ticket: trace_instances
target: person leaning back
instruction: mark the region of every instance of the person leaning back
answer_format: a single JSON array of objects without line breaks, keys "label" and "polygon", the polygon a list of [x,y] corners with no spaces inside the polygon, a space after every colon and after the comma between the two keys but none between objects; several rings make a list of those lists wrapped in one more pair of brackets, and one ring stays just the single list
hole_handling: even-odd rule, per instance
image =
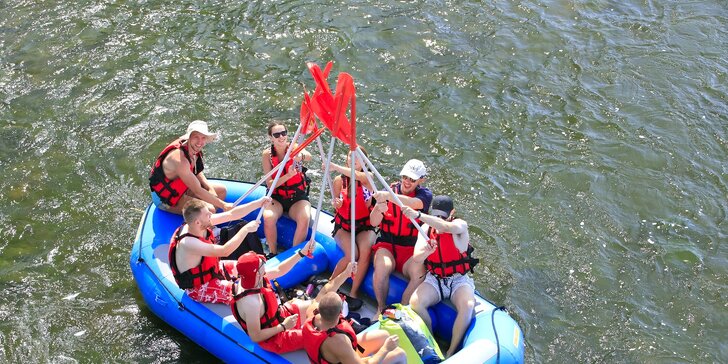
[{"label": "person leaning back", "polygon": [[182,214],[182,208],[186,202],[194,198],[198,198],[206,202],[208,209],[213,213],[217,207],[225,211],[232,209],[232,204],[224,201],[227,192],[224,185],[208,182],[203,172],[204,166],[202,149],[209,142],[216,140],[218,134],[209,132],[207,122],[196,120],[189,124],[186,134],[177,139],[164,148],[157,158],[150,172],[149,180],[152,199],[155,205],[162,210],[177,214]]}]

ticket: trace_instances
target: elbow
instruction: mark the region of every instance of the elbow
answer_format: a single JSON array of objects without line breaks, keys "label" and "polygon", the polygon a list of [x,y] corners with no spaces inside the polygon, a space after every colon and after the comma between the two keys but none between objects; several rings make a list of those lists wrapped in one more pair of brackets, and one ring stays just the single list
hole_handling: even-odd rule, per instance
[{"label": "elbow", "polygon": [[250,339],[255,342],[258,343],[259,343],[265,340],[260,333],[257,333],[253,334],[249,334]]}]

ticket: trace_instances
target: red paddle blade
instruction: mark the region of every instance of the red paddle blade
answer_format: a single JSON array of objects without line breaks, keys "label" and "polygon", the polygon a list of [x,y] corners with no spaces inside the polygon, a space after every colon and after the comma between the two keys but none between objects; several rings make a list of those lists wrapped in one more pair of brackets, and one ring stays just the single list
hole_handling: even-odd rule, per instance
[{"label": "red paddle blade", "polygon": [[[308,63],[307,65],[316,83],[316,88],[313,95],[309,100],[308,107],[331,132],[338,139],[349,145],[352,150],[356,148],[355,109],[355,89],[352,76],[347,73],[340,73],[337,83],[336,96],[332,93],[327,81],[327,77],[332,66],[330,61],[323,72],[319,66],[314,63]],[[347,111],[349,115],[347,118]]]},{"label": "red paddle blade", "polygon": [[302,133],[307,134],[314,132],[319,129],[316,122],[313,111],[310,106],[311,101],[309,96],[304,87],[304,99],[301,105],[300,114],[300,120],[302,127]]},{"label": "red paddle blade", "polygon": [[[335,114],[338,121],[336,133],[337,137],[349,145],[351,150],[356,149],[355,120],[355,89],[352,76],[348,73],[342,72],[339,76],[337,83],[335,100],[336,108]],[[347,110],[350,110],[348,119],[347,117]]]}]

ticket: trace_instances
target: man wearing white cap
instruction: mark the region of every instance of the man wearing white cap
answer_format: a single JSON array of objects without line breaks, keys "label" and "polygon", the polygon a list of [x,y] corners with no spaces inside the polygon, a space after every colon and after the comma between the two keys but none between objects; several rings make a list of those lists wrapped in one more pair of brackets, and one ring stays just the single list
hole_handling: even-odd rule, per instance
[{"label": "man wearing white cap", "polygon": [[[372,249],[374,260],[373,284],[379,313],[386,307],[386,301],[389,289],[389,277],[395,269],[409,279],[409,283],[402,296],[401,302],[407,304],[416,287],[421,283],[425,272],[424,266],[413,261],[412,257],[418,234],[418,230],[402,212],[390,193],[386,191],[378,191],[373,196],[377,203],[370,214],[370,221],[372,226],[379,226],[380,235]],[[401,180],[392,186],[393,191],[405,206],[424,212],[428,211],[432,198],[432,193],[428,188],[420,186],[425,180],[427,172],[424,163],[416,159],[410,159],[400,172]]]},{"label": "man wearing white cap", "polygon": [[195,120],[188,126],[186,134],[171,143],[160,153],[151,170],[149,179],[152,199],[156,206],[161,209],[176,214],[182,214],[182,208],[186,202],[193,198],[197,198],[206,202],[210,211],[215,212],[217,207],[227,212],[233,205],[224,201],[226,194],[226,189],[223,185],[208,182],[203,172],[204,168],[202,148],[209,142],[217,139],[217,133],[210,132],[206,122],[199,120]]}]

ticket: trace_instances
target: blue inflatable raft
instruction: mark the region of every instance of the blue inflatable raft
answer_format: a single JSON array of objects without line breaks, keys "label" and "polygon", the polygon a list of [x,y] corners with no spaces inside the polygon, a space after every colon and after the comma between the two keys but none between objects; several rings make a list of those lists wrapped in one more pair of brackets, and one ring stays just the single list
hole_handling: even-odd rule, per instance
[{"label": "blue inflatable raft", "polygon": [[[130,266],[144,300],[153,313],[215,356],[226,362],[237,363],[307,363],[308,359],[304,351],[279,355],[267,352],[251,341],[233,317],[228,306],[220,304],[204,304],[191,300],[176,284],[168,264],[168,250],[170,238],[176,228],[183,222],[181,217],[160,210],[150,203],[142,217],[130,255]],[[524,344],[523,335],[517,323],[507,313],[476,294],[475,315],[466,333],[460,350],[445,363],[524,363]],[[307,280],[311,275],[329,272],[343,255],[331,236],[333,227],[331,214],[322,212],[315,238],[317,243],[313,259],[303,259],[285,276],[277,280],[285,288],[292,287]],[[456,316],[453,308],[444,302],[430,308],[434,335],[445,340],[450,340],[452,324]],[[278,221],[279,244],[283,247],[290,246],[296,224],[284,217]],[[251,183],[233,181],[215,180],[226,185],[228,192],[227,201],[234,201],[252,187]],[[400,277],[392,275],[387,303],[398,302],[406,285]],[[368,275],[361,287],[363,292],[373,298],[372,279],[373,269],[369,269]],[[295,253],[295,249],[288,249],[266,263],[273,265]],[[259,187],[243,203],[257,199],[265,195],[265,188]],[[255,218],[257,210],[245,218],[251,220]],[[258,235],[263,236],[262,223]]]}]

